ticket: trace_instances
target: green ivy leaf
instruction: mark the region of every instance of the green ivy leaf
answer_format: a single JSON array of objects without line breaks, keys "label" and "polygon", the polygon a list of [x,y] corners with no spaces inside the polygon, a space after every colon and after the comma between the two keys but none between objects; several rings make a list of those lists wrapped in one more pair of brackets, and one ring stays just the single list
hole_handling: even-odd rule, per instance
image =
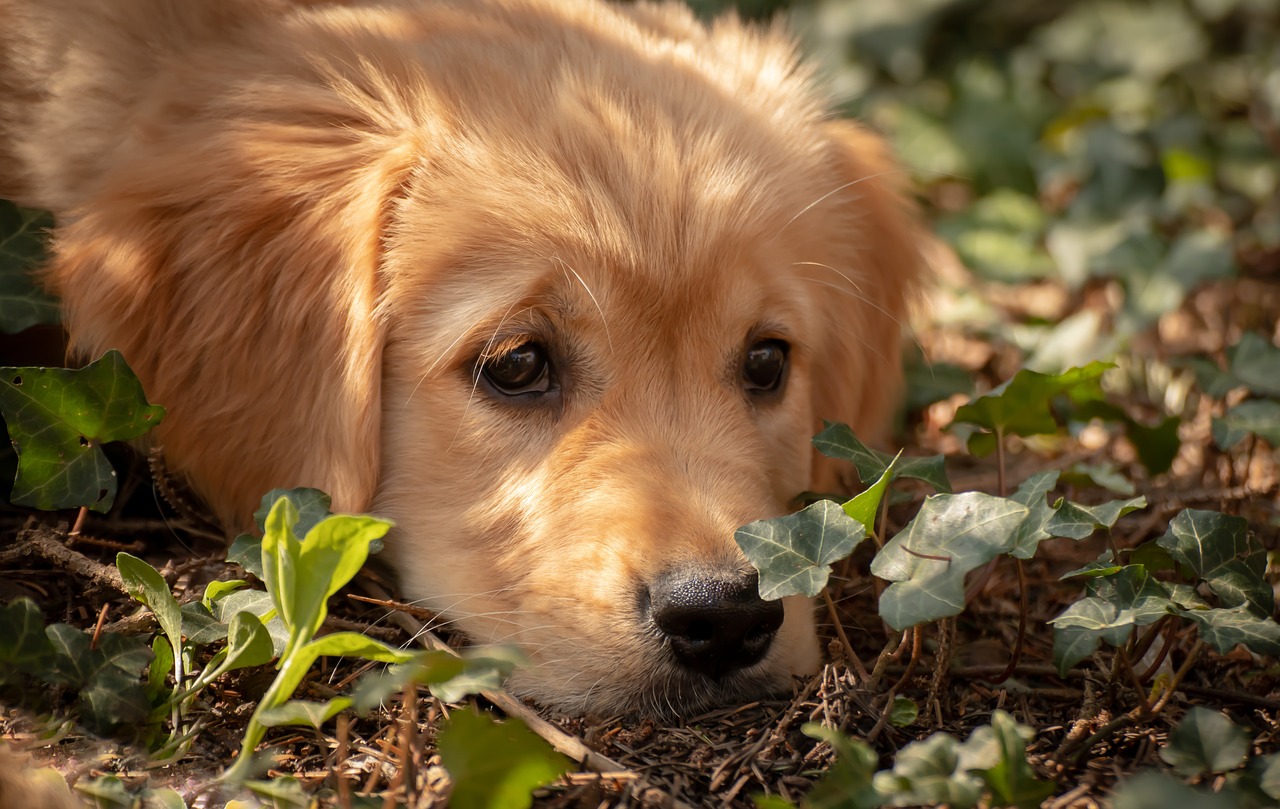
[{"label": "green ivy leaf", "polygon": [[1166,775],[1154,772],[1142,772],[1124,781],[1117,787],[1112,800],[1112,809],[1180,809],[1184,807],[1198,809],[1241,809],[1235,799],[1231,796],[1191,787]]},{"label": "green ivy leaf", "polygon": [[872,574],[893,583],[880,595],[879,610],[882,618],[896,630],[960,613],[964,607],[964,578],[966,574],[1001,554],[1012,552],[1018,530],[1030,512],[1027,507],[1013,501],[975,492],[956,495],[935,495],[928,498],[915,518],[877,554],[871,565]]},{"label": "green ivy leaf", "polygon": [[882,794],[892,796],[893,804],[904,806],[949,804],[954,809],[967,809],[976,805],[983,792],[983,780],[961,767],[961,746],[955,738],[945,733],[936,733],[922,741],[912,742],[901,749],[895,759],[893,768],[876,774],[873,781],[876,790]]},{"label": "green ivy leaf", "polygon": [[141,676],[153,658],[146,638],[113,634],[101,634],[97,649],[91,649],[91,637],[87,634],[66,624],[56,624],[47,628],[47,634],[57,653],[57,672],[61,680],[79,691],[81,718],[89,729],[104,735],[124,726],[140,724],[150,714],[150,706]]},{"label": "green ivy leaf", "polygon": [[1053,536],[1082,540],[1092,536],[1097,530],[1104,529],[1109,530],[1113,528],[1118,519],[1130,513],[1147,507],[1147,501],[1143,495],[1132,499],[1121,501],[1111,501],[1098,505],[1088,506],[1063,500],[1059,502],[1056,512],[1045,528]]},{"label": "green ivy leaf", "polygon": [[14,683],[20,676],[45,671],[51,668],[55,659],[55,650],[46,632],[43,615],[37,605],[30,599],[24,597],[0,606],[0,683]]},{"label": "green ivy leaf", "polygon": [[875,809],[885,802],[886,797],[878,792],[874,786],[874,777],[879,757],[873,748],[863,741],[851,739],[843,733],[816,723],[805,723],[801,729],[804,734],[828,743],[837,754],[835,761],[806,797],[805,809]]},{"label": "green ivy leaf", "polygon": [[1155,541],[1177,562],[1184,565],[1205,581],[1227,608],[1248,604],[1262,615],[1270,615],[1274,608],[1274,594],[1264,577],[1267,556],[1261,547],[1250,541],[1247,521],[1240,517],[1202,510],[1186,509],[1179,513],[1170,523],[1167,533]]},{"label": "green ivy leaf", "polygon": [[1242,402],[1229,410],[1223,417],[1212,419],[1212,436],[1219,449],[1228,450],[1250,435],[1255,435],[1276,447],[1280,447],[1280,401],[1265,399],[1252,399]]},{"label": "green ivy leaf", "polygon": [[796,513],[777,518],[750,523],[735,531],[735,540],[747,558],[759,570],[759,591],[762,598],[770,600],[798,594],[815,597],[826,584],[832,563],[848,556],[867,535],[864,526],[849,517],[839,505],[827,500],[821,500]]},{"label": "green ivy leaf", "polygon": [[95,511],[106,512],[112,504],[117,486],[116,475],[100,448],[101,443],[137,438],[162,420],[165,408],[148,404],[138,381],[118,351],[111,350],[97,361],[79,370],[44,368],[0,367],[0,407],[18,458],[18,473],[12,489],[12,503],[48,510],[86,506]]},{"label": "green ivy leaf", "polygon": [[1263,336],[1254,332],[1246,332],[1238,343],[1228,350],[1228,359],[1232,375],[1256,394],[1280,397],[1280,348],[1274,345]]},{"label": "green ivy leaf", "polygon": [[454,782],[450,805],[456,809],[526,809],[532,804],[532,790],[551,782],[572,768],[572,762],[552,749],[516,718],[501,723],[471,710],[459,710],[454,712],[438,736],[438,747],[442,762]]},{"label": "green ivy leaf", "polygon": [[[824,428],[812,440],[813,446],[825,456],[852,463],[862,481],[876,480],[883,476],[887,468],[895,462],[895,457],[869,448],[859,440],[848,426],[840,423],[824,421]],[[943,456],[903,457],[897,459],[895,477],[917,479],[929,484],[938,492],[947,493],[952,491],[945,469]]]},{"label": "green ivy leaf", "polygon": [[1026,749],[1034,734],[1033,730],[1016,722],[1010,714],[998,709],[992,715],[990,732],[1000,751],[999,761],[993,766],[980,771],[996,800],[993,805],[1018,807],[1018,809],[1036,809],[1055,792],[1055,783],[1038,779],[1027,760]]},{"label": "green ivy leaf", "polygon": [[1159,755],[1177,774],[1188,777],[1227,772],[1243,765],[1250,751],[1252,737],[1220,712],[1194,705],[1187,712],[1179,726],[1170,734],[1167,745],[1159,749]]},{"label": "green ivy leaf", "polygon": [[1114,574],[1091,579],[1086,588],[1087,596],[1068,607],[1061,615],[1050,621],[1054,628],[1054,661],[1062,675],[1072,666],[1093,654],[1102,640],[1115,647],[1125,642],[1136,627],[1147,625],[1174,610],[1174,606],[1163,586],[1149,575],[1141,565],[1127,565]]},{"label": "green ivy leaf", "polygon": [[1246,605],[1232,609],[1223,608],[1199,610],[1187,610],[1180,613],[1197,624],[1200,637],[1221,654],[1225,654],[1237,645],[1242,644],[1256,653],[1280,657],[1280,624],[1268,616],[1260,616]]},{"label": "green ivy leaf", "polygon": [[255,523],[260,531],[265,531],[266,520],[272,508],[279,499],[288,498],[298,512],[298,520],[294,528],[296,534],[304,536],[320,521],[332,515],[331,507],[332,503],[331,497],[323,491],[313,488],[302,487],[293,489],[273,489],[262,497],[259,508],[253,513]]},{"label": "green ivy leaf", "polygon": [[1063,483],[1079,487],[1097,486],[1124,497],[1132,497],[1136,491],[1133,482],[1111,462],[1105,461],[1093,464],[1077,463],[1062,472],[1061,479]]},{"label": "green ivy leaf", "polygon": [[[1093,362],[1085,366],[1070,369],[1059,374],[1045,374],[1025,369],[1021,370],[1004,384],[960,407],[956,412],[953,423],[973,424],[991,432],[997,437],[1010,435],[1027,436],[1057,433],[1059,426],[1051,409],[1052,401],[1059,396],[1068,393],[1080,398],[1097,398],[1101,395],[1096,383],[1106,370],[1115,366],[1111,363]],[[970,439],[970,449],[974,450],[974,440],[979,434]],[[984,442],[979,441],[978,446],[985,448]]]},{"label": "green ivy leaf", "polygon": [[57,301],[40,290],[30,274],[46,260],[45,232],[53,227],[53,217],[46,212],[19,207],[5,200],[0,200],[0,332],[15,334],[37,324],[54,324],[59,322]]},{"label": "green ivy leaf", "polygon": [[1021,485],[1010,499],[1028,508],[1028,513],[1015,533],[1011,555],[1020,559],[1029,559],[1033,557],[1040,542],[1053,536],[1047,529],[1055,515],[1055,506],[1050,504],[1047,499],[1048,492],[1056,485],[1058,478],[1058,471],[1048,471],[1035,474],[1029,478]]}]

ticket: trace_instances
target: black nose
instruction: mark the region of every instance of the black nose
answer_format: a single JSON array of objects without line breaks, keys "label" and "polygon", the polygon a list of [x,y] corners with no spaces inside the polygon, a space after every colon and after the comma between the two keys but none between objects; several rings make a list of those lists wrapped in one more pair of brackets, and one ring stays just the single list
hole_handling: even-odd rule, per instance
[{"label": "black nose", "polygon": [[676,659],[685,667],[717,679],[732,671],[752,665],[764,657],[785,616],[782,601],[763,601],[758,594],[758,578],[754,572],[748,577],[722,578],[676,574],[664,574],[650,589],[650,607],[652,620],[668,641]]}]

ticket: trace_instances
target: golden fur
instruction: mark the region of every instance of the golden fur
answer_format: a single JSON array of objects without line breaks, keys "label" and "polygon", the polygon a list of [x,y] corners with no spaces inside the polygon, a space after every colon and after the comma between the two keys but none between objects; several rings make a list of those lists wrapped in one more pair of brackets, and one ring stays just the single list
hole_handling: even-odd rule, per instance
[{"label": "golden fur", "polygon": [[[268,488],[311,485],[331,493],[336,510],[375,512],[398,522],[386,549],[407,594],[442,612],[476,642],[519,642],[533,662],[512,679],[513,689],[571,710],[678,710],[782,687],[819,664],[811,604],[795,598],[765,659],[720,681],[686,673],[670,662],[635,597],[666,570],[743,570],[734,528],[784,511],[800,490],[833,486],[832,471],[809,450],[809,436],[829,417],[870,433],[882,425],[899,385],[900,323],[921,280],[920,237],[882,141],[852,123],[836,120],[785,32],[724,19],[705,27],[680,5],[611,6],[590,0],[442,0],[330,3],[259,0],[0,0],[0,195],[54,210],[60,222],[47,280],[61,296],[75,348],[86,357],[118,347],[168,416],[153,438],[232,528],[242,526]],[[554,354],[562,387],[554,402],[524,407],[488,393],[477,376],[477,359],[536,338]],[[742,352],[760,336],[787,340],[791,350],[783,394],[759,401],[742,390]]]}]

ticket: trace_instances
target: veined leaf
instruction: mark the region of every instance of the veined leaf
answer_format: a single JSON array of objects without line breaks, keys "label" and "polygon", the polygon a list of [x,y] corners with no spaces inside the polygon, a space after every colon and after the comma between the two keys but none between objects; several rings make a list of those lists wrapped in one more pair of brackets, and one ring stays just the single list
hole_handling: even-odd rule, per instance
[{"label": "veined leaf", "polygon": [[53,217],[46,212],[19,207],[5,200],[0,200],[0,332],[15,334],[37,324],[53,324],[59,322],[58,302],[36,287],[31,273],[46,261],[45,232],[53,227]]},{"label": "veined leaf", "polygon": [[1129,500],[1108,502],[1092,506],[1083,505],[1064,500],[1058,502],[1056,512],[1044,529],[1053,536],[1064,537],[1079,540],[1086,539],[1100,529],[1110,530],[1120,517],[1147,507],[1147,501],[1143,495]]},{"label": "veined leaf", "polygon": [[[1107,369],[1114,367],[1113,363],[1093,362],[1085,366],[1071,369],[1059,374],[1046,374],[1024,369],[1002,385],[962,406],[956,412],[954,423],[969,423],[983,428],[998,436],[1018,435],[1025,436],[1057,433],[1059,426],[1051,410],[1051,403],[1058,396],[1069,393],[1082,398],[1095,398],[1101,395],[1097,388],[1097,381]],[[971,438],[971,451],[975,441]]]},{"label": "veined leaf", "polygon": [[162,420],[164,408],[147,403],[140,384],[118,351],[111,350],[96,362],[78,370],[47,368],[0,367],[0,408],[18,456],[18,472],[10,498],[15,504],[50,510],[84,506],[105,513],[115,498],[117,476],[99,447],[103,443],[139,437]]},{"label": "veined leaf", "polygon": [[935,495],[928,498],[915,518],[877,554],[870,567],[873,574],[892,583],[882,594],[880,600],[880,616],[896,630],[960,613],[964,607],[964,576],[999,555],[1013,551],[1018,529],[1030,513],[1026,505],[976,492],[957,495]]},{"label": "veined leaf", "polygon": [[1227,653],[1237,645],[1243,645],[1259,654],[1280,656],[1280,624],[1268,616],[1261,616],[1246,605],[1230,609],[1222,608],[1197,610],[1185,610],[1180,613],[1197,624],[1200,637],[1221,654]]},{"label": "veined leaf", "polygon": [[[861,480],[865,482],[879,479],[896,457],[871,449],[861,442],[846,424],[826,421],[823,429],[812,440],[813,446],[825,456],[853,463]],[[932,485],[937,492],[948,493],[952,490],[946,475],[943,456],[901,457],[896,465],[895,477],[917,479]]]},{"label": "veined leaf", "polygon": [[1251,745],[1251,736],[1232,722],[1220,712],[1199,706],[1193,706],[1187,712],[1179,726],[1170,734],[1167,745],[1159,749],[1159,756],[1180,775],[1187,777],[1226,772],[1242,766],[1249,753]]},{"label": "veined leaf", "polygon": [[821,500],[794,514],[751,523],[736,530],[735,540],[748,559],[759,571],[759,589],[762,599],[771,600],[797,594],[816,596],[826,584],[832,563],[848,556],[866,536],[865,527],[848,516],[839,505],[827,500]]},{"label": "veined leaf", "polygon": [[1186,566],[1207,583],[1227,608],[1248,604],[1263,615],[1270,615],[1274,607],[1274,596],[1271,587],[1264,578],[1266,555],[1261,547],[1249,540],[1248,523],[1242,518],[1210,511],[1187,509],[1179,513],[1170,523],[1167,533],[1156,541],[1160,548],[1164,548],[1174,560]]}]

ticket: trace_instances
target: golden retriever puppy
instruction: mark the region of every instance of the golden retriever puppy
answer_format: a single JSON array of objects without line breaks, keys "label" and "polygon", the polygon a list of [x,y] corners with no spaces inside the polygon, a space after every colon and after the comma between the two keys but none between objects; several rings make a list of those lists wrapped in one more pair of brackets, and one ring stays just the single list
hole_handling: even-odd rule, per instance
[{"label": "golden retriever puppy", "polygon": [[595,0],[379,0],[326,3],[268,0],[0,0],[0,194],[54,211],[60,221],[47,281],[62,298],[74,346],[87,357],[118,347],[168,416],[153,439],[232,528],[242,527],[267,489],[311,485],[331,493],[336,510],[376,512],[398,523],[386,549],[405,589],[478,642],[517,642],[532,661],[511,680],[513,690],[571,711],[681,711],[779,689],[820,663],[811,605],[804,598],[766,604],[732,536],[738,525],[786,512],[796,493],[833,484],[807,440],[827,417],[873,432],[882,423],[899,383],[900,322],[921,282],[920,236],[883,143],[852,123],[833,119],[826,99],[785,32],[725,19],[706,27],[680,4],[607,5]]}]

